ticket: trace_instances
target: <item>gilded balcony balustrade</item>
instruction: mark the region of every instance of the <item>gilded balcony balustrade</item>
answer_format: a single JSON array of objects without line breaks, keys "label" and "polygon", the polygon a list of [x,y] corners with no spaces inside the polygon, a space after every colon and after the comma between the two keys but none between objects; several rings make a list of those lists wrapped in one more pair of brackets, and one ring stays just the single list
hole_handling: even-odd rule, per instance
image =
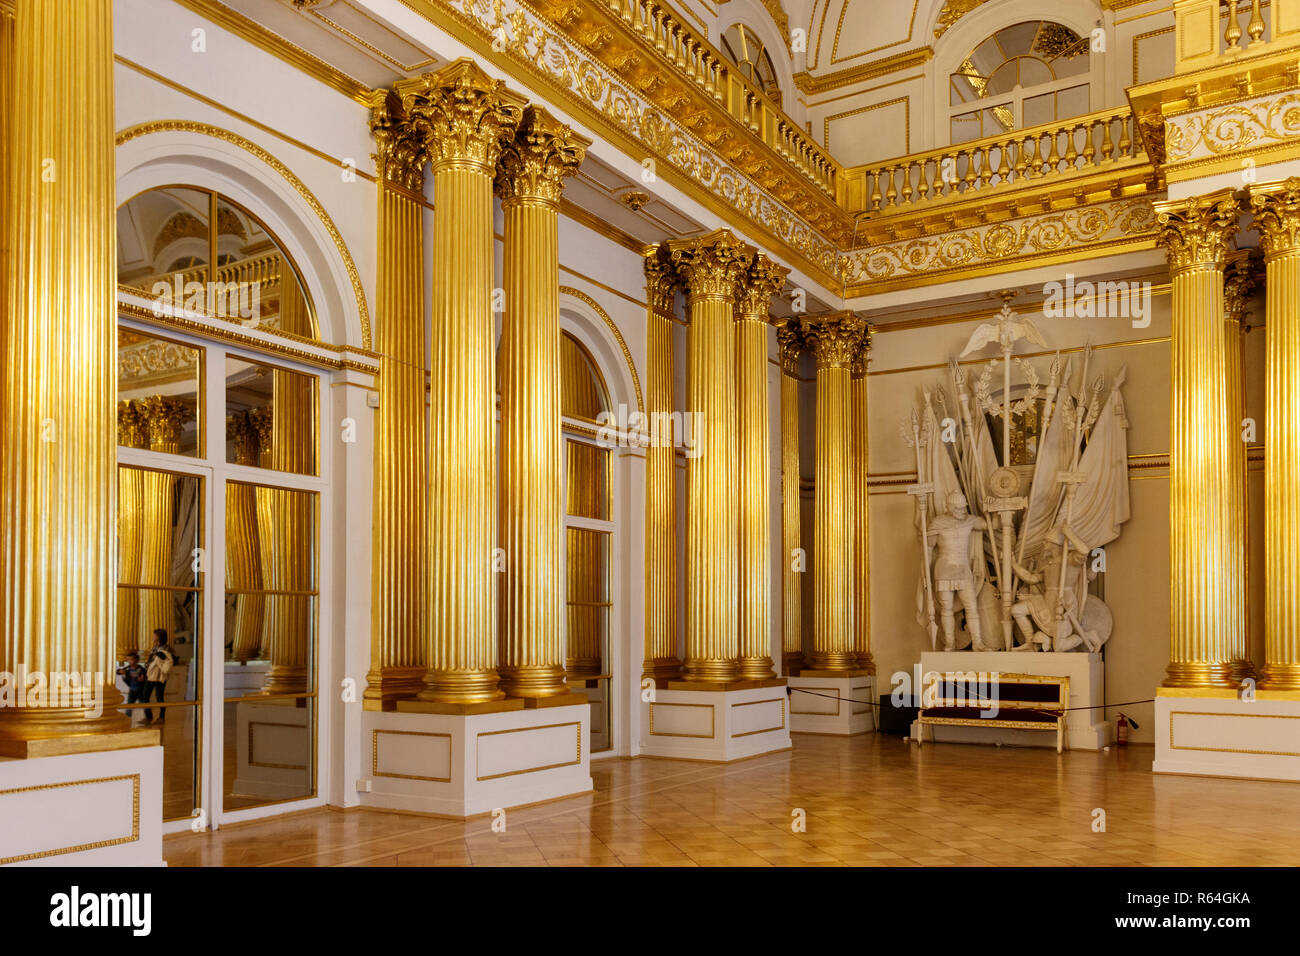
[{"label": "gilded balcony balustrade", "polygon": [[[537,11],[669,112],[750,174],[762,173],[763,185],[807,215],[814,207],[829,213],[838,197],[839,165],[769,97],[740,73],[708,39],[656,0],[539,0]],[[735,122],[725,125],[712,122],[710,111],[699,108],[708,101]],[[786,171],[796,173],[813,188],[811,195],[800,196],[799,183],[784,180]],[[774,165],[755,148],[755,138],[783,162]]]},{"label": "gilded balcony balustrade", "polygon": [[1176,36],[1176,72],[1180,74],[1202,69],[1239,57],[1251,57],[1272,52],[1300,41],[1300,0],[1271,0],[1267,3],[1257,0],[1174,0]]},{"label": "gilded balcony balustrade", "polygon": [[1144,167],[1149,162],[1130,109],[1122,107],[994,136],[844,171],[849,210],[886,215],[962,198],[984,198],[989,192],[1102,173],[1113,173],[1124,167]]}]

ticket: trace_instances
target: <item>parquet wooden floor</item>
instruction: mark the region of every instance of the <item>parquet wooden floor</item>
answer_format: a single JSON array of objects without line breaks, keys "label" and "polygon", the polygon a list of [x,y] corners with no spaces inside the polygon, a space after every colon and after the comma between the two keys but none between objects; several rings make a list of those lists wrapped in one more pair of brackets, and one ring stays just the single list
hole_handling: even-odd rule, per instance
[{"label": "parquet wooden floor", "polygon": [[[553,865],[797,865],[972,866],[995,865],[1275,865],[1300,863],[1300,784],[1152,775],[1153,748],[1136,746],[1099,753],[944,744],[918,746],[875,734],[850,739],[795,735],[794,750],[722,766],[650,758],[594,761],[595,793],[507,812],[505,833],[493,833],[490,816],[463,822],[377,811],[324,809],[200,834],[167,837],[163,854],[171,865]],[[806,814],[806,832],[791,832],[796,809]],[[1095,810],[1105,811],[1105,832],[1094,832]]]}]

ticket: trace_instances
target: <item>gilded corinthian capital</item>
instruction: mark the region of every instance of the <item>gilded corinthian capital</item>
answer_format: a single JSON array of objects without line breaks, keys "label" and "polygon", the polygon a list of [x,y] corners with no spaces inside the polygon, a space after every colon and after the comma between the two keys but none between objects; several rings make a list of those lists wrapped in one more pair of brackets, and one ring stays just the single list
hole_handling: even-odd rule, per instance
[{"label": "gilded corinthian capital", "polygon": [[772,298],[783,289],[789,270],[775,263],[760,251],[754,257],[747,271],[741,276],[737,286],[736,301],[736,314],[738,318],[742,316],[757,316],[766,319]]},{"label": "gilded corinthian capital", "polygon": [[850,368],[867,340],[867,322],[853,312],[848,310],[806,319],[802,325],[802,332],[817,360],[818,368]]},{"label": "gilded corinthian capital", "polygon": [[1284,181],[1251,188],[1250,202],[1254,215],[1254,222],[1260,233],[1262,248],[1267,258],[1300,250],[1300,178],[1291,177]]},{"label": "gilded corinthian capital", "polygon": [[136,404],[142,422],[147,430],[151,450],[175,453],[179,450],[179,443],[185,422],[191,417],[192,411],[191,406],[185,400],[173,397],[156,395],[147,397]]},{"label": "gilded corinthian capital", "polygon": [[117,443],[121,446],[136,448],[144,446],[144,427],[137,403],[127,400],[118,401],[117,410]]},{"label": "gilded corinthian capital", "polygon": [[778,319],[776,325],[781,369],[784,374],[791,376],[797,376],[799,359],[802,353],[807,350],[807,345],[803,338],[798,320],[793,318]]},{"label": "gilded corinthian capital", "polygon": [[504,144],[496,172],[495,191],[504,203],[522,200],[530,200],[558,204],[563,190],[563,179],[574,174],[582,162],[591,141],[575,132],[543,108],[529,105],[525,110],[514,139]]},{"label": "gilded corinthian capital", "polygon": [[647,300],[652,310],[670,318],[674,308],[675,294],[679,286],[679,282],[676,270],[671,261],[667,244],[661,243],[647,249],[643,255],[643,264],[646,283]]},{"label": "gilded corinthian capital", "polygon": [[1171,274],[1199,267],[1221,267],[1227,259],[1230,240],[1237,231],[1242,206],[1229,188],[1209,195],[1192,197],[1184,201],[1164,201],[1155,204],[1160,229],[1158,242],[1166,247]]},{"label": "gilded corinthian capital", "polygon": [[502,81],[494,80],[469,59],[460,59],[442,69],[395,85],[403,109],[422,136],[424,147],[433,166],[456,164],[476,166],[494,172],[503,144],[513,138],[523,116],[527,99],[507,89]]},{"label": "gilded corinthian capital", "polygon": [[866,375],[870,361],[872,326],[868,323],[864,329],[861,340],[857,349],[851,358],[850,365],[851,376],[856,379]]},{"label": "gilded corinthian capital", "polygon": [[403,107],[400,96],[393,90],[380,89],[373,92],[370,126],[376,145],[376,153],[372,154],[379,180],[419,193],[423,188],[424,166],[428,159],[422,134],[410,120]]},{"label": "gilded corinthian capital", "polygon": [[668,243],[670,258],[683,285],[691,298],[712,297],[732,300],[735,296],[738,282],[748,268],[756,251],[725,228],[696,239],[674,240]]},{"label": "gilded corinthian capital", "polygon": [[1258,258],[1252,255],[1253,250],[1243,250],[1230,257],[1225,269],[1224,286],[1224,318],[1227,323],[1239,327],[1244,320],[1249,300],[1258,282]]}]

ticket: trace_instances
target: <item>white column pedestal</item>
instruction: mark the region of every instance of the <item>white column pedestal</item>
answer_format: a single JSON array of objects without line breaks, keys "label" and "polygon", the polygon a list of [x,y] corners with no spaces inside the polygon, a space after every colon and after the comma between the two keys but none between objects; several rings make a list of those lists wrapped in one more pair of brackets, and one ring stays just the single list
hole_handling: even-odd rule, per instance
[{"label": "white column pedestal", "polygon": [[151,746],[21,759],[0,758],[0,865],[145,867],[165,865],[162,856],[162,793],[163,747]]},{"label": "white column pedestal", "polygon": [[[1070,678],[1066,733],[1066,749],[1097,751],[1111,743],[1113,730],[1105,717],[1103,693],[1103,663],[1100,653],[986,651],[924,652],[913,674],[913,692],[918,699],[925,685],[925,674],[933,672],[974,672],[978,674],[1023,674]],[[927,742],[931,729],[936,742],[997,743],[1019,746],[1056,747],[1056,733],[1009,728],[930,725],[925,728]],[[922,728],[914,721],[912,735],[916,739]]]},{"label": "white column pedestal", "polygon": [[783,679],[763,682],[764,686],[711,690],[662,689],[656,689],[654,702],[641,701],[643,734],[639,749],[643,755],[717,762],[727,762],[790,748],[789,703]]},{"label": "white column pedestal", "polygon": [[594,788],[590,774],[590,705],[583,703],[466,715],[365,711],[362,716],[363,776],[358,784],[362,806],[425,812],[461,818],[588,792]]},{"label": "white column pedestal", "polygon": [[1291,781],[1300,781],[1300,693],[1257,691],[1254,700],[1242,700],[1230,689],[1219,694],[1210,690],[1161,688],[1156,692],[1154,732],[1157,749],[1152,772]]},{"label": "white column pedestal", "polygon": [[864,672],[847,672],[844,676],[806,676],[802,674],[788,678],[791,689],[791,731],[797,733],[848,736],[874,732],[876,728],[875,712],[870,703],[876,700],[876,677]]}]

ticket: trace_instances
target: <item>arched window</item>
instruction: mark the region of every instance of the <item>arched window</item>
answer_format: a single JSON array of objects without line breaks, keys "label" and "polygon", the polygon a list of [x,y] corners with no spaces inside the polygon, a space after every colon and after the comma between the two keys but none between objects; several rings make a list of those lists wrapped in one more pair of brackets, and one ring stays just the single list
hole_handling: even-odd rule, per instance
[{"label": "arched window", "polygon": [[737,67],[743,76],[756,86],[778,106],[782,105],[782,95],[772,60],[762,41],[753,31],[741,24],[737,23],[728,28],[721,36],[722,51]]},{"label": "arched window", "polygon": [[1089,111],[1090,41],[1062,24],[1043,20],[1021,23],[1001,29],[975,47],[950,77],[950,135],[954,144],[1081,115]]},{"label": "arched window", "polygon": [[[324,383],[318,366],[301,361],[302,346],[271,342],[276,334],[311,341],[318,339],[316,315],[297,268],[280,242],[254,214],[213,190],[192,186],[166,186],[142,192],[118,208],[118,566],[116,648],[128,717],[158,724],[164,753],[163,812],[165,821],[189,821],[200,807],[215,821],[264,804],[317,799],[317,678],[320,605],[320,515],[329,490],[321,437]],[[137,689],[128,663],[134,654],[146,671],[146,688]],[[170,650],[158,655],[157,631],[165,632]]]},{"label": "arched window", "polygon": [[[148,190],[125,203],[118,211],[118,283],[155,299],[162,298],[170,305],[232,320],[295,337],[317,340],[319,336],[315,313],[295,266],[279,241],[258,218],[220,193],[189,186],[171,186]],[[208,264],[217,263],[214,276]]]}]

